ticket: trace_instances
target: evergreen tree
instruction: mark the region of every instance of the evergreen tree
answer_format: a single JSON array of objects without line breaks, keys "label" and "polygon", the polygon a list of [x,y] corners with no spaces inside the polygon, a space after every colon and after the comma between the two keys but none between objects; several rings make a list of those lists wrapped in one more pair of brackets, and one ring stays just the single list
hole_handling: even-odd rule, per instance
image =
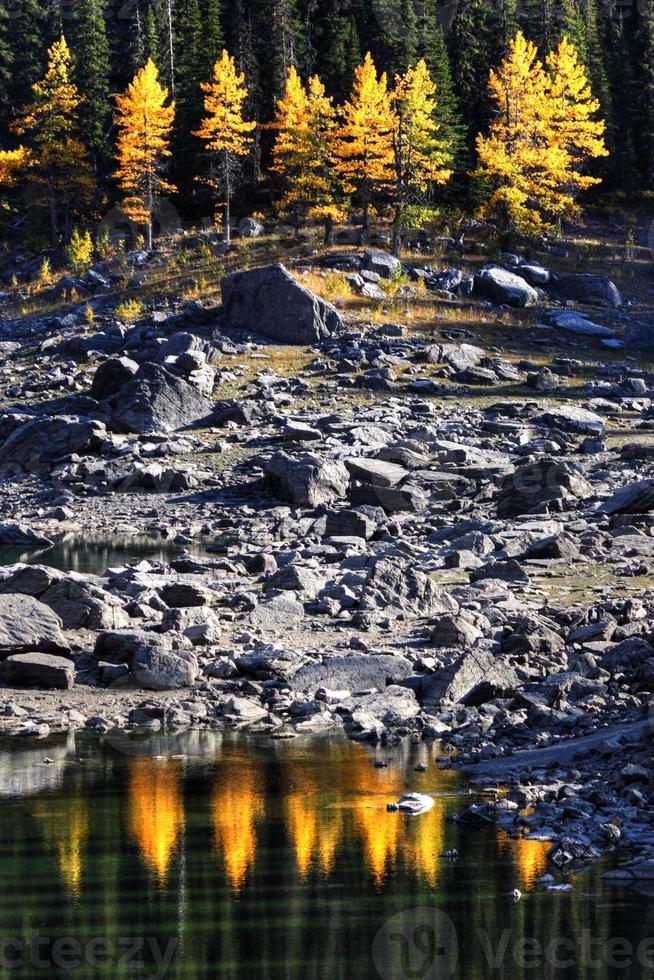
[{"label": "evergreen tree", "polygon": [[12,74],[10,87],[10,102],[16,108],[25,104],[31,97],[32,87],[42,76],[45,65],[45,12],[38,0],[14,0],[11,11],[11,18],[8,25],[13,44]]},{"label": "evergreen tree", "polygon": [[637,32],[637,49],[642,67],[642,83],[638,105],[641,116],[641,122],[639,143],[644,162],[643,171],[648,186],[654,190],[654,0],[643,0],[639,6],[639,22]]},{"label": "evergreen tree", "polygon": [[269,0],[269,30],[271,34],[270,43],[272,51],[272,60],[270,64],[272,91],[275,101],[283,96],[288,70],[291,66],[301,67],[304,53],[303,38],[297,0]]},{"label": "evergreen tree", "polygon": [[4,141],[7,135],[9,124],[10,103],[14,56],[14,49],[11,39],[11,23],[7,9],[3,5],[0,9],[0,140]]},{"label": "evergreen tree", "polygon": [[429,44],[429,49],[420,49],[419,54],[425,60],[434,84],[435,119],[439,126],[441,137],[449,146],[453,164],[462,163],[465,152],[465,128],[461,118],[450,67],[450,61],[443,30],[439,25],[430,34],[423,34],[423,44]]},{"label": "evergreen tree", "polygon": [[457,92],[467,130],[469,148],[474,149],[474,134],[485,128],[489,118],[489,106],[487,94],[487,84],[488,66],[493,64],[493,39],[491,31],[491,13],[487,0],[460,0],[450,35],[453,74]]},{"label": "evergreen tree", "polygon": [[200,76],[202,81],[208,81],[211,77],[214,65],[220,59],[224,44],[221,16],[221,0],[204,0],[202,8],[202,21],[200,37],[200,46],[198,66]]},{"label": "evergreen tree", "polygon": [[146,6],[143,27],[142,59],[137,68],[143,67],[148,60],[152,60],[157,66],[161,60],[161,55],[159,29],[157,14],[154,2],[148,2]]},{"label": "evergreen tree", "polygon": [[80,133],[96,164],[107,157],[106,134],[111,119],[109,97],[109,47],[103,10],[103,0],[77,0],[74,10],[75,19],[74,48],[77,87],[84,96],[79,109]]}]

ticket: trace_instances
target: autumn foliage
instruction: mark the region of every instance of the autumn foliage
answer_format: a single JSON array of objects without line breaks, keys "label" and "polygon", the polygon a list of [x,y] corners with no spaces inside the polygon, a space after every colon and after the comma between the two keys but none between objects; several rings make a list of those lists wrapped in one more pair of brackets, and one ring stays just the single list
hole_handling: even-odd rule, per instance
[{"label": "autumn foliage", "polygon": [[491,193],[481,212],[483,216],[495,216],[503,228],[533,233],[549,227],[564,214],[572,215],[577,212],[576,193],[600,181],[584,171],[587,160],[607,154],[603,139],[605,123],[593,118],[600,105],[592,98],[584,67],[579,64],[575,47],[564,38],[557,49],[547,57],[547,71],[538,60],[535,46],[519,32],[511,43],[509,53],[497,70],[490,73],[489,93],[498,110],[488,136],[478,135],[479,174],[491,184]]},{"label": "autumn foliage", "polygon": [[244,119],[244,104],[248,96],[244,74],[237,71],[233,57],[223,50],[220,60],[215,63],[212,82],[201,85],[204,96],[205,116],[198,131],[194,134],[204,142],[206,150],[211,158],[209,171],[202,181],[218,194],[223,196],[225,238],[229,243],[230,233],[230,205],[241,161],[249,152],[253,143],[253,133],[257,123]]},{"label": "autumn foliage", "polygon": [[169,141],[174,118],[174,103],[168,104],[168,91],[160,85],[156,66],[151,59],[136,75],[124,94],[116,96],[116,122],[119,132],[117,140],[117,154],[119,166],[115,176],[124,194],[124,208],[129,217],[135,222],[146,227],[148,247],[152,248],[152,226],[155,196],[163,192],[171,192],[175,190],[172,184],[163,178],[164,161],[171,156]]}]

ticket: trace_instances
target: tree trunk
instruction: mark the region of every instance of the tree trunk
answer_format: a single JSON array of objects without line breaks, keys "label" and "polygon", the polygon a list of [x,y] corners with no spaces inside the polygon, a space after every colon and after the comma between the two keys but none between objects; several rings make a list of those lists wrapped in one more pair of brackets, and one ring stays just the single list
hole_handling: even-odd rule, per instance
[{"label": "tree trunk", "polygon": [[393,225],[392,254],[399,258],[401,246],[401,230],[403,209],[401,204],[397,203],[395,208],[394,215]]},{"label": "tree trunk", "polygon": [[324,245],[333,245],[333,237],[334,223],[333,219],[331,215],[327,215],[324,220]]},{"label": "tree trunk", "polygon": [[367,232],[369,225],[369,202],[367,198],[364,203],[363,220],[363,232]]},{"label": "tree trunk", "polygon": [[231,241],[231,199],[232,193],[230,177],[229,160],[227,153],[225,151],[224,162],[225,205],[224,222],[224,241],[228,246]]},{"label": "tree trunk", "polygon": [[147,232],[146,246],[148,251],[152,251],[153,243],[153,201],[152,184],[151,179],[148,180],[147,195],[147,209],[148,213]]}]

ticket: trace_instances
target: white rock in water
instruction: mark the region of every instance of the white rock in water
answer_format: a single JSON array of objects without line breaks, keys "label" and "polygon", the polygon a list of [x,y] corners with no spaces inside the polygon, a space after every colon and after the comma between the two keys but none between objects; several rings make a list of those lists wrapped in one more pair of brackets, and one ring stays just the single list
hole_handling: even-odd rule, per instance
[{"label": "white rock in water", "polygon": [[401,796],[397,805],[398,809],[402,812],[413,814],[419,814],[429,811],[434,805],[434,799],[426,794],[414,793],[408,793]]}]

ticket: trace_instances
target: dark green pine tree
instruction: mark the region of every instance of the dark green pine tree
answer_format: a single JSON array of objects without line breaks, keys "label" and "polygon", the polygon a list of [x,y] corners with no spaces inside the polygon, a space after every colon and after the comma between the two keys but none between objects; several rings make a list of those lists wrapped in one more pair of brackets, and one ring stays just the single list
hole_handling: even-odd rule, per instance
[{"label": "dark green pine tree", "polygon": [[401,0],[401,30],[399,48],[397,55],[398,59],[398,69],[404,73],[409,65],[415,64],[418,45],[418,19],[415,6],[415,0]]},{"label": "dark green pine tree", "polygon": [[220,58],[224,45],[224,38],[221,17],[221,0],[203,0],[202,9],[202,26],[198,67],[202,82],[211,79],[213,67]]},{"label": "dark green pine tree", "polygon": [[636,69],[641,63],[637,58],[633,45],[633,31],[627,33],[625,20],[619,15],[610,18],[606,41],[607,74],[612,97],[612,109],[611,130],[608,136],[612,156],[606,161],[607,179],[611,186],[631,194],[640,187],[640,178],[636,149],[642,122],[639,103],[640,96],[639,73]]},{"label": "dark green pine tree", "polygon": [[349,95],[351,91],[354,79],[355,69],[363,62],[363,54],[356,21],[353,16],[351,20],[346,54],[345,73],[345,95]]},{"label": "dark green pine tree", "polygon": [[149,2],[146,7],[143,22],[143,62],[145,63],[150,59],[157,65],[161,65],[160,28],[160,24],[154,2]]},{"label": "dark green pine tree", "polygon": [[638,103],[641,120],[639,131],[639,154],[643,162],[642,169],[643,175],[648,187],[654,190],[654,0],[642,0],[638,7],[638,24],[636,32],[635,46],[641,70],[640,96]]},{"label": "dark green pine tree", "polygon": [[491,33],[494,39],[494,48],[493,63],[498,64],[508,52],[510,43],[519,29],[517,6],[517,0],[496,0],[491,19]]},{"label": "dark green pine tree", "polygon": [[206,80],[203,61],[203,23],[199,0],[184,0],[176,6],[177,18],[175,25],[176,51],[176,106],[173,155],[173,181],[183,199],[190,201],[194,196],[194,175],[197,171],[197,165],[201,147],[199,141],[191,135],[198,128],[203,112],[203,99],[199,83]]},{"label": "dark green pine tree", "polygon": [[435,29],[422,33],[421,43],[417,52],[418,56],[426,61],[436,88],[435,95],[437,106],[436,117],[440,127],[439,136],[450,144],[452,160],[455,169],[459,169],[463,164],[465,155],[465,127],[462,121],[454,86],[445,36],[443,29],[435,22]]},{"label": "dark green pine tree", "polygon": [[350,55],[349,51],[353,21],[348,0],[325,0],[321,7],[309,5],[306,11],[305,23],[307,30],[307,70],[309,74],[317,73],[325,84],[327,91],[339,103],[350,93],[352,81],[350,70]]},{"label": "dark green pine tree", "polygon": [[4,148],[7,144],[10,116],[11,80],[12,82],[14,53],[10,38],[11,23],[7,9],[3,5],[0,9],[0,146]]},{"label": "dark green pine tree", "polygon": [[450,48],[452,59],[452,68],[456,91],[466,129],[466,139],[469,150],[473,155],[477,132],[485,131],[489,119],[488,86],[489,71],[493,64],[494,39],[492,35],[491,9],[486,0],[461,0],[452,24],[450,35]]},{"label": "dark green pine tree", "polygon": [[583,23],[583,19],[579,5],[575,0],[550,0],[551,6],[548,35],[548,50],[556,46],[564,36],[568,37],[575,45],[580,48],[585,45],[585,33]]},{"label": "dark green pine tree", "polygon": [[10,80],[10,102],[15,111],[32,100],[32,85],[42,77],[45,65],[46,41],[46,12],[38,0],[14,0],[9,24],[10,36],[13,40],[12,76]]},{"label": "dark green pine tree", "polygon": [[265,5],[268,9],[268,32],[260,36],[259,40],[267,42],[265,46],[271,49],[272,55],[267,66],[270,73],[272,103],[269,110],[272,115],[277,99],[283,98],[288,68],[292,65],[296,66],[301,73],[305,67],[304,60],[306,50],[297,0],[269,0]]},{"label": "dark green pine tree", "polygon": [[74,19],[74,29],[72,33],[72,51],[75,57],[77,86],[83,97],[79,112],[80,133],[95,162],[96,168],[102,169],[108,158],[107,132],[110,125],[111,117],[109,70],[109,47],[106,29],[103,0],[77,0],[73,11]]}]

